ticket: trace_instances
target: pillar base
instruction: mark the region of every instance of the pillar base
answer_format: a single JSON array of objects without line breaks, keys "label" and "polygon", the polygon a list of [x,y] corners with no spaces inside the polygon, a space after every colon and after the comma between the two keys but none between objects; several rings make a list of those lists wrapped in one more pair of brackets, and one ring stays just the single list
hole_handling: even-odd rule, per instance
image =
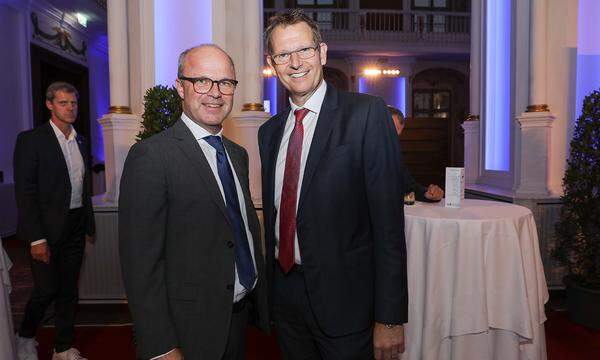
[{"label": "pillar base", "polygon": [[268,120],[271,116],[270,114],[262,111],[244,111],[232,115],[227,121],[226,136],[238,144],[242,146],[247,150],[249,158],[249,173],[250,191],[254,205],[258,208],[262,208],[261,173],[261,167],[258,143],[258,130],[260,126]]},{"label": "pillar base", "polygon": [[104,143],[105,159],[106,192],[103,199],[106,203],[112,203],[117,204],[119,195],[119,186],[125,160],[130,148],[136,141],[137,135],[141,129],[141,116],[130,114],[108,113],[98,120],[102,127],[102,131]]},{"label": "pillar base", "polygon": [[551,134],[552,124],[555,119],[554,115],[547,111],[545,112],[525,112],[518,116],[517,120],[520,126],[521,138],[521,147],[520,172],[515,192],[517,196],[524,197],[547,197],[555,193],[549,187],[549,174],[550,160]]}]

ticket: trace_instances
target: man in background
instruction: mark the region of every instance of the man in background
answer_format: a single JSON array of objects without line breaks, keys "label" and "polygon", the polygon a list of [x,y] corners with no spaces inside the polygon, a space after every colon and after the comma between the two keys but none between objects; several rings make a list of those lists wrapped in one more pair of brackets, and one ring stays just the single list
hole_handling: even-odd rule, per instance
[{"label": "man in background", "polygon": [[[418,183],[413,177],[407,167],[404,167],[403,175],[404,185],[404,195],[410,195],[412,193],[414,197],[417,201],[430,202],[436,202],[441,200],[444,195],[444,191],[439,186],[432,184],[426,187]],[[404,116],[400,110],[392,106],[388,105],[388,107],[392,115],[392,119],[398,136],[400,136],[405,126],[405,120]]]},{"label": "man in background", "polygon": [[234,64],[228,54],[215,45],[207,44],[186,50],[180,55],[176,88],[182,100],[183,112],[180,119],[170,128],[133,146],[128,154],[121,181],[119,205],[119,230],[120,252],[124,282],[134,323],[139,356],[145,359],[243,359],[245,329],[249,319],[263,330],[268,330],[267,297],[259,223],[249,192],[248,157],[246,150],[222,136],[222,124],[232,110],[234,93],[236,85]]},{"label": "man in background", "polygon": [[84,359],[74,347],[74,320],[78,294],[78,281],[86,240],[91,241],[94,231],[94,220],[91,199],[91,174],[84,139],[73,127],[77,117],[79,92],[71,85],[64,82],[55,82],[49,86],[46,92],[46,106],[51,112],[51,120],[35,129],[19,133],[14,154],[14,180],[19,219],[17,233],[30,249],[30,258],[34,284],[33,291],[27,304],[23,320],[17,334],[18,359],[37,359],[35,334],[48,306],[55,301],[55,324],[56,330],[53,359],[60,360]]}]

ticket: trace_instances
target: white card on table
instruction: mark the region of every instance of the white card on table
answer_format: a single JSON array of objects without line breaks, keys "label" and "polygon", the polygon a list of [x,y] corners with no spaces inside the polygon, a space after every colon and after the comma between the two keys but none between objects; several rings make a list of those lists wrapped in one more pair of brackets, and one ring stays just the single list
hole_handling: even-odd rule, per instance
[{"label": "white card on table", "polygon": [[459,208],[464,199],[464,191],[465,187],[464,174],[464,167],[446,167],[445,190],[445,206],[448,207]]}]

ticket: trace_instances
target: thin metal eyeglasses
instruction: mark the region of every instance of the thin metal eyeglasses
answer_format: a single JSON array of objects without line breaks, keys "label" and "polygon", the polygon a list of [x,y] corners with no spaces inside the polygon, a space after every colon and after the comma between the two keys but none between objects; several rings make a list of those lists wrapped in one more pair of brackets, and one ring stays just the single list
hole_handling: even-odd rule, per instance
[{"label": "thin metal eyeglasses", "polygon": [[316,51],[320,48],[320,44],[312,47],[308,47],[285,53],[282,53],[270,56],[273,61],[276,65],[282,65],[287,64],[290,60],[292,54],[297,54],[299,58],[305,60],[313,57],[316,53]]},{"label": "thin metal eyeglasses", "polygon": [[197,78],[180,76],[179,79],[189,81],[193,84],[193,88],[196,93],[200,94],[204,94],[209,93],[212,89],[216,82],[218,89],[222,95],[232,95],[234,92],[238,83],[238,80],[228,79],[215,80],[205,77],[199,77]]}]

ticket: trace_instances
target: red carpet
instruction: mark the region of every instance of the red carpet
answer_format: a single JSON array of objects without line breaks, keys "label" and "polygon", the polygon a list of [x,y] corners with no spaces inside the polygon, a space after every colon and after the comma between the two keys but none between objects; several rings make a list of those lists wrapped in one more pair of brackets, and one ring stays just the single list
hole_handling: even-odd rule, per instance
[{"label": "red carpet", "polygon": [[600,359],[600,332],[578,325],[572,323],[568,320],[566,312],[561,312],[547,311],[546,333],[548,357],[549,360],[596,360]]},{"label": "red carpet", "polygon": [[[84,356],[91,360],[118,360],[135,359],[135,351],[132,339],[132,329],[130,325],[124,326],[76,326],[76,340],[75,347],[79,349]],[[249,360],[280,360],[281,356],[274,336],[268,336],[257,330],[252,328],[247,330],[246,343],[246,354],[245,358]],[[52,341],[54,334],[54,328],[50,327],[44,327],[39,330],[37,338],[39,345],[38,350],[39,360],[44,360],[51,359],[52,351]]]},{"label": "red carpet", "polygon": [[[600,360],[600,331],[595,331],[569,322],[565,312],[548,311],[548,320],[546,324],[546,335],[549,360]],[[131,326],[78,326],[76,330],[76,345],[89,360],[102,359],[135,359],[135,352],[132,340]],[[282,358],[274,336],[268,336],[252,328],[248,330],[246,342],[246,360],[278,360]],[[40,345],[38,349],[40,360],[50,359],[52,348],[52,339],[54,332],[53,328],[47,327],[40,330],[38,338]]]}]

